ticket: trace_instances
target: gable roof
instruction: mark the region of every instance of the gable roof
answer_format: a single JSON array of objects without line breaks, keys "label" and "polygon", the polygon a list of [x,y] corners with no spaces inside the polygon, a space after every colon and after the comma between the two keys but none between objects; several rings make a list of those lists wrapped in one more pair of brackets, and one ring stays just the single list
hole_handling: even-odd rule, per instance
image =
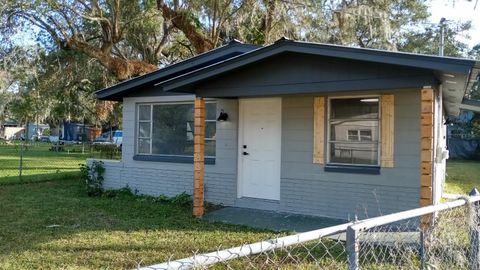
[{"label": "gable roof", "polygon": [[[436,82],[443,84],[443,94],[445,107],[448,113],[454,115],[458,114],[462,106],[462,102],[466,91],[474,82],[480,71],[480,62],[475,60],[449,57],[445,57],[371,49],[350,47],[335,45],[292,41],[283,38],[272,44],[264,47],[243,44],[235,40],[227,45],[139,77],[129,80],[96,92],[98,99],[119,100],[133,93],[137,90],[149,88],[159,95],[171,93],[183,93],[194,94],[198,85],[213,78],[217,78],[259,62],[287,53],[293,53],[372,63],[376,64],[427,71],[434,77]],[[410,79],[408,78],[397,78],[397,81]]]},{"label": "gable roof", "polygon": [[439,71],[467,74],[476,62],[474,60],[407,53],[396,52],[372,49],[348,47],[344,46],[325,44],[301,42],[293,41],[285,39],[281,39],[271,45],[263,47],[245,54],[227,59],[208,66],[159,83],[165,91],[182,91],[184,86],[218,75],[285,52],[303,53],[308,54],[379,63],[429,69]]},{"label": "gable roof", "polygon": [[234,57],[255,49],[259,46],[244,44],[236,40],[233,40],[226,45],[198,55],[175,64],[165,67],[144,75],[127,80],[107,88],[101,89],[95,93],[97,98],[103,100],[108,100],[121,101],[123,97],[135,91],[136,90],[148,87],[153,87],[156,83],[176,77],[181,75],[213,64],[220,61]]},{"label": "gable roof", "polygon": [[271,57],[286,53],[296,53],[328,57],[405,67],[416,69],[420,69],[429,70],[444,87],[444,99],[447,112],[454,115],[458,114],[465,92],[477,76],[480,70],[480,62],[474,60],[458,58],[388,51],[375,49],[357,48],[335,45],[292,41],[285,39],[281,39],[271,45],[259,48],[250,52],[230,58],[158,83],[155,85],[160,87],[164,91],[188,93],[195,93],[195,86],[200,83],[215,77],[218,77],[228,73],[245,67],[254,63],[259,62]]}]

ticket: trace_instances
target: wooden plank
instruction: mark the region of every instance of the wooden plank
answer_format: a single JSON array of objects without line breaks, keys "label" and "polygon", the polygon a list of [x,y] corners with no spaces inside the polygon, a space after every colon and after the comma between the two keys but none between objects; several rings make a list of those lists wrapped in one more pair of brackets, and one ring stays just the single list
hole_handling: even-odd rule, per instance
[{"label": "wooden plank", "polygon": [[205,133],[205,127],[203,126],[195,126],[194,129],[194,134],[200,134],[204,135]]},{"label": "wooden plank", "polygon": [[324,156],[325,134],[325,97],[314,97],[314,127],[313,125],[314,130],[313,135],[313,163],[319,164],[323,164],[325,160]]},{"label": "wooden plank", "polygon": [[421,174],[423,175],[427,175],[431,173],[432,171],[432,162],[428,162],[424,161],[425,162],[421,162]]},{"label": "wooden plank", "polygon": [[203,110],[199,108],[195,108],[194,117],[195,118],[199,117],[203,115],[204,115],[204,110]]},{"label": "wooden plank", "polygon": [[421,150],[421,161],[420,165],[424,162],[432,162],[433,160],[433,150]]},{"label": "wooden plank", "polygon": [[[425,88],[421,90],[421,96],[420,135],[421,139],[420,162],[420,206],[426,206],[432,204],[433,192],[433,138],[434,128],[433,124],[434,120],[434,91],[430,88]],[[423,225],[427,226],[426,221],[421,221]],[[430,219],[427,215],[424,219]]]},{"label": "wooden plank", "polygon": [[426,138],[421,138],[421,150],[429,150],[433,149],[433,139],[432,137],[428,137]]},{"label": "wooden plank", "polygon": [[434,108],[433,103],[430,103],[430,101],[422,101],[421,108],[421,113],[432,113],[434,112]]},{"label": "wooden plank", "polygon": [[431,201],[432,197],[432,187],[421,187],[420,192],[420,198],[423,199],[430,199]]},{"label": "wooden plank", "polygon": [[199,137],[194,136],[194,145],[197,144],[204,144],[204,140],[202,140],[202,139],[199,135]]},{"label": "wooden plank", "polygon": [[394,167],[394,95],[382,95],[381,100],[381,166],[390,168]]},{"label": "wooden plank", "polygon": [[203,162],[204,161],[204,157],[200,155],[194,155],[194,162],[197,162],[195,161],[199,162]]},{"label": "wooden plank", "polygon": [[194,177],[201,177],[201,173],[203,172],[199,171],[194,171]]},{"label": "wooden plank", "polygon": [[195,128],[194,137],[194,167],[193,192],[194,196],[193,201],[193,215],[196,217],[202,217],[204,213],[204,152],[205,118],[205,100],[198,96],[195,100],[194,124]]},{"label": "wooden plank", "polygon": [[430,102],[434,100],[434,93],[432,88],[425,88],[421,90],[421,101],[430,101]]},{"label": "wooden plank", "polygon": [[420,199],[420,205],[421,207],[428,206],[432,204],[432,200],[430,199],[429,199],[424,198]]},{"label": "wooden plank", "polygon": [[420,177],[420,187],[431,187],[432,185],[432,175],[430,174],[422,174]]},{"label": "wooden plank", "polygon": [[422,125],[421,128],[421,138],[432,138],[433,136],[433,125]]},{"label": "wooden plank", "polygon": [[421,119],[422,125],[427,125],[432,126],[433,124],[433,113],[421,113]]}]

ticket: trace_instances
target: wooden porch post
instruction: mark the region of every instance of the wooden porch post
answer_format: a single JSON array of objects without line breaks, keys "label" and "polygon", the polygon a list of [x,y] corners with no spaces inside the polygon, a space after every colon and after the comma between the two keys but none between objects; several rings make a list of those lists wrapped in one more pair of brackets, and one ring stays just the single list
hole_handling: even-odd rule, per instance
[{"label": "wooden porch post", "polygon": [[[434,131],[434,90],[430,87],[424,87],[421,91],[421,124],[420,128],[421,144],[420,167],[420,206],[422,207],[430,205],[433,203],[433,153],[434,139],[433,141]],[[426,215],[421,217],[420,222],[421,222],[420,227],[424,230],[428,229],[429,225],[432,224],[432,219],[433,215]],[[428,248],[428,239],[424,239],[423,248]]]},{"label": "wooden porch post", "polygon": [[204,213],[204,151],[205,147],[204,143],[205,129],[205,100],[201,97],[196,97],[194,107],[194,167],[193,190],[193,215],[196,217],[202,217]]},{"label": "wooden porch post", "polygon": [[421,150],[420,167],[421,171],[420,180],[420,206],[424,206],[431,205],[433,201],[432,187],[433,175],[433,149],[434,121],[434,90],[430,87],[421,89]]}]

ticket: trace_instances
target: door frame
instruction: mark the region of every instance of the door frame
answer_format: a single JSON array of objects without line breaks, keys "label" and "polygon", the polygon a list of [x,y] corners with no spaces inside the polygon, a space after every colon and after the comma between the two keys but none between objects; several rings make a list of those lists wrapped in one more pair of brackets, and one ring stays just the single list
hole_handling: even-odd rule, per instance
[{"label": "door frame", "polygon": [[[244,113],[245,112],[243,103],[245,100],[258,99],[258,100],[263,99],[274,99],[279,100],[280,104],[280,133],[278,134],[280,143],[279,147],[280,157],[279,156],[280,164],[280,179],[278,179],[279,183],[279,195],[281,190],[281,158],[282,136],[282,97],[262,97],[260,98],[238,98],[238,134],[237,150],[238,148],[237,155],[237,198],[242,198],[244,194],[243,183],[243,150],[244,130],[245,126],[244,121],[245,120]],[[257,199],[262,199],[261,197]]]}]

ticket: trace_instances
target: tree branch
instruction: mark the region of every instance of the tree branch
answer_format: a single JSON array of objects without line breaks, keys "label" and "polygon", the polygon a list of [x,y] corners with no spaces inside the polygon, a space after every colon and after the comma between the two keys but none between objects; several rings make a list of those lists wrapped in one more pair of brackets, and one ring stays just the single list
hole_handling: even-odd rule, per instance
[{"label": "tree branch", "polygon": [[170,8],[161,0],[157,0],[157,5],[158,9],[162,11],[164,19],[170,21],[174,27],[183,32],[186,37],[190,42],[195,49],[196,53],[202,53],[210,50],[214,48],[213,42],[209,39],[200,31],[193,25],[190,18],[186,12],[182,10],[175,10]]}]

